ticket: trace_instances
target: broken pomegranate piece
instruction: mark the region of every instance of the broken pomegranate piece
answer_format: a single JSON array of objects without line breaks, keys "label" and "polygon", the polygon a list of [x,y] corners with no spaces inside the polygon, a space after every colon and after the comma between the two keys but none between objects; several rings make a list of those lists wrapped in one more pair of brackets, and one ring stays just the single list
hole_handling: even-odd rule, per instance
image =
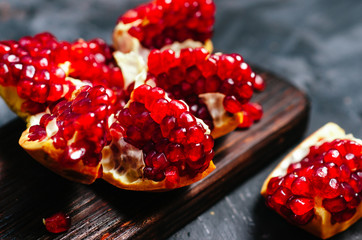
[{"label": "broken pomegranate piece", "polygon": [[[78,40],[72,43],[57,40],[52,34],[45,32],[35,35],[34,37],[28,36],[23,37],[17,41],[12,40],[0,42],[3,50],[0,53],[0,93],[14,111],[24,118],[44,111],[49,104],[64,98],[68,99],[75,90],[84,85],[89,84],[99,84],[112,88],[115,96],[121,96],[120,101],[125,94],[123,88],[124,85],[122,72],[115,62],[112,55],[112,50],[102,39],[96,39],[88,41]],[[122,104],[121,100],[118,104]]]},{"label": "broken pomegranate piece", "polygon": [[183,48],[178,55],[172,50],[169,49],[164,51],[152,50],[148,58],[148,74],[146,82],[154,82],[155,85],[164,89],[170,97],[185,101],[190,107],[190,112],[197,117],[203,120],[210,128],[214,137],[219,137],[233,130],[238,126],[245,123],[248,119],[244,120],[242,116],[248,114],[251,120],[247,125],[248,126],[262,117],[262,107],[258,104],[249,102],[256,88],[255,80],[262,81],[261,77],[255,74],[239,54],[210,54],[205,48]]},{"label": "broken pomegranate piece", "polygon": [[61,233],[69,230],[71,224],[71,220],[69,216],[68,215],[63,213],[64,212],[60,212],[55,214],[47,218],[43,219],[43,223],[48,231],[52,233]]},{"label": "broken pomegranate piece", "polygon": [[[136,88],[131,95],[131,100],[124,109],[115,114],[115,120],[110,127],[110,132],[114,138],[109,148],[106,149],[105,157],[102,162],[103,168],[103,178],[122,188],[132,188],[136,190],[155,190],[165,188],[174,188],[187,185],[191,182],[204,176],[215,168],[211,160],[215,154],[212,149],[214,143],[207,126],[201,120],[194,117],[188,110],[188,106],[181,101],[169,99],[163,89],[144,84]],[[111,179],[120,179],[116,183]]]},{"label": "broken pomegranate piece", "polygon": [[283,160],[269,176],[264,183],[261,193],[266,199],[266,204],[289,221],[318,236],[324,239],[344,230],[360,218],[362,213],[361,201],[362,191],[362,141],[354,138],[350,135],[346,135],[343,130],[334,124],[330,123],[320,129],[304,141]]},{"label": "broken pomegranate piece", "polygon": [[158,49],[175,48],[180,49],[186,47],[198,47],[205,46],[208,50],[212,50],[212,46],[210,39],[213,33],[213,27],[215,19],[215,3],[211,0],[154,0],[154,1],[141,5],[133,9],[129,10],[123,15],[119,17],[118,22],[114,30],[113,36],[114,44],[117,50],[125,53],[132,52],[136,52],[142,55],[152,49]]}]

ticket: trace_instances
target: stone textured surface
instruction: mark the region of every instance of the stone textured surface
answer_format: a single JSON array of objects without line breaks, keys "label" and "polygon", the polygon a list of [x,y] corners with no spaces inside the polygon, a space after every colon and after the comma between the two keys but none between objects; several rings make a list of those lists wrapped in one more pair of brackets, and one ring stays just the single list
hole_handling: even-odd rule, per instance
[{"label": "stone textured surface", "polygon": [[[310,123],[306,135],[314,131],[328,121],[334,121],[356,136],[362,138],[362,2],[358,0],[301,0],[216,0],[217,14],[214,42],[216,50],[226,52],[239,52],[248,61],[283,76],[308,94],[312,103]],[[52,31],[59,39],[72,40],[79,37],[88,38],[101,37],[110,42],[110,35],[117,17],[127,9],[135,6],[143,1],[136,0],[97,0],[79,1],[65,0],[61,1],[33,0],[0,0],[0,39],[17,39],[22,36],[43,31]],[[174,239],[292,239],[314,239],[310,235],[288,224],[281,218],[266,208],[259,192],[263,180],[279,161],[281,156],[242,184],[211,208],[169,238]],[[332,239],[361,239],[362,220],[343,233]],[[0,127],[15,117],[0,99]]]}]

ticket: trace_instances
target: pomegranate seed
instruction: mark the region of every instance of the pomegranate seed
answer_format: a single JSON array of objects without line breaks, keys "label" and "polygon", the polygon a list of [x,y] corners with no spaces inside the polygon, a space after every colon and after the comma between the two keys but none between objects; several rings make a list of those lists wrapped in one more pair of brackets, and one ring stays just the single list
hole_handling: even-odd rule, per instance
[{"label": "pomegranate seed", "polygon": [[328,199],[324,199],[323,202],[323,207],[328,211],[332,213],[339,212],[347,208],[346,202],[343,197],[336,197],[338,198]]},{"label": "pomegranate seed", "polygon": [[29,133],[28,137],[30,141],[41,141],[45,139],[47,135],[45,128],[39,125],[35,125],[29,128]]},{"label": "pomegranate seed", "polygon": [[311,183],[306,177],[302,176],[294,180],[291,186],[292,193],[295,195],[306,196],[313,196],[314,192]]},{"label": "pomegranate seed", "polygon": [[287,201],[292,194],[292,192],[287,188],[283,187],[279,187],[274,193],[272,196],[272,201],[276,203],[282,205],[286,204]]},{"label": "pomegranate seed", "polygon": [[166,187],[170,189],[177,187],[180,181],[179,172],[178,174],[178,169],[174,166],[170,166],[165,170],[166,182]]},{"label": "pomegranate seed", "polygon": [[69,230],[71,224],[71,220],[69,216],[61,212],[60,212],[42,220],[47,230],[48,231],[52,233],[60,233]]},{"label": "pomegranate seed", "polygon": [[302,215],[308,212],[314,208],[314,200],[310,198],[298,197],[299,198],[294,198],[288,201],[288,205],[293,212],[294,213],[297,215]]},{"label": "pomegranate seed", "polygon": [[283,178],[281,177],[274,177],[270,179],[268,185],[267,190],[267,194],[270,195],[274,194],[274,193],[281,185],[283,181]]}]

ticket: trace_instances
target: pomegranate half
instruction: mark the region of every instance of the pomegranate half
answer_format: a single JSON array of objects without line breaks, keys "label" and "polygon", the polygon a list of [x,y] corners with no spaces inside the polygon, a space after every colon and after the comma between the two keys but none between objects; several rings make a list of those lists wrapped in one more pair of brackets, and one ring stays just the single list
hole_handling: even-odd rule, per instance
[{"label": "pomegranate half", "polygon": [[306,139],[284,158],[281,162],[266,179],[261,190],[261,194],[265,197],[267,206],[276,211],[290,222],[307,231],[321,238],[325,239],[345,230],[362,216],[362,206],[361,202],[362,194],[362,141],[349,134],[345,134],[344,130],[334,123],[328,123]]}]

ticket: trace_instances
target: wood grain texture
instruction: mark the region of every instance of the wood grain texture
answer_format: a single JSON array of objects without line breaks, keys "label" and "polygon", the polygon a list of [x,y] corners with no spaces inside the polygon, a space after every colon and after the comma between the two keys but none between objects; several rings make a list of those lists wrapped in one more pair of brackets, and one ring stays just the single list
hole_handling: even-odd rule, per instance
[{"label": "wood grain texture", "polygon": [[[214,159],[217,169],[205,179],[190,186],[168,192],[158,193],[132,192],[118,189],[101,180],[89,186],[67,181],[49,171],[30,158],[17,144],[18,139],[25,126],[19,119],[12,122],[0,129],[0,239],[101,239],[103,235],[111,239],[160,239],[165,238],[194,218],[213,204],[270,160],[297,141],[302,135],[306,127],[309,111],[309,105],[308,98],[300,91],[285,81],[272,74],[260,71],[267,83],[267,89],[254,97],[254,101],[262,103],[264,110],[264,116],[262,120],[247,130],[237,130],[215,141],[215,150],[216,154]],[[51,234],[46,231],[41,219],[59,211],[67,212],[72,218],[72,226],[68,232],[58,235]]]}]

